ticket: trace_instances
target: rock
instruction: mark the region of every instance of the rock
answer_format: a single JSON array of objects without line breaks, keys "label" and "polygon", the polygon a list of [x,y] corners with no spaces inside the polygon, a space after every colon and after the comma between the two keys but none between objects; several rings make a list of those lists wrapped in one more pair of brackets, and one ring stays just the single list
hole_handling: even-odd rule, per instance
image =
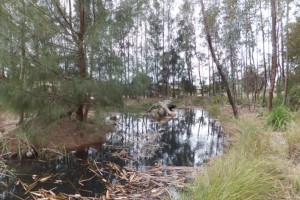
[{"label": "rock", "polygon": [[22,157],[25,159],[34,159],[38,157],[38,153],[36,149],[33,147],[31,147],[27,152],[26,151]]}]

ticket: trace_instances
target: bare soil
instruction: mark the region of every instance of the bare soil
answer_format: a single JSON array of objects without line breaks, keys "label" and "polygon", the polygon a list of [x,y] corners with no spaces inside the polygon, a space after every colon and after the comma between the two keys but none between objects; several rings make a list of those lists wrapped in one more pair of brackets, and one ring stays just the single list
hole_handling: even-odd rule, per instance
[{"label": "bare soil", "polygon": [[33,146],[37,149],[43,148],[58,149],[69,151],[72,150],[84,148],[88,146],[98,146],[105,141],[106,134],[113,129],[112,124],[106,124],[106,125],[87,122],[81,125],[75,120],[70,120],[66,118],[62,119],[55,124],[50,127],[52,128],[39,129],[38,134],[32,138],[28,138],[21,134],[16,134],[17,126],[18,121],[16,116],[9,114],[5,113],[0,115],[0,125],[2,131],[0,139],[2,153],[14,152],[23,153]]},{"label": "bare soil", "polygon": [[[51,124],[51,128],[47,127],[38,131],[38,135],[33,138],[30,138],[31,142],[25,137],[16,134],[15,131],[18,127],[17,126],[18,120],[18,116],[14,114],[6,112],[2,112],[4,113],[0,113],[0,139],[6,143],[1,145],[2,149],[3,149],[5,145],[6,151],[21,151],[17,149],[27,149],[32,145],[39,149],[40,148],[63,149],[68,151],[76,149],[84,148],[88,146],[98,146],[105,141],[106,135],[109,132],[113,130],[113,124],[109,123],[105,124],[100,124],[89,122],[84,123],[81,125],[74,119],[69,120],[68,118],[64,118],[52,125]],[[150,99],[140,99],[136,100],[130,99],[125,99],[125,105],[129,106],[142,105],[145,103],[156,103],[165,99],[161,98],[152,98]],[[35,126],[33,123],[31,128]]]},{"label": "bare soil", "polygon": [[89,146],[96,146],[103,143],[105,140],[106,133],[112,130],[112,127],[108,125],[104,127],[100,125],[89,123],[88,122],[83,124],[79,127],[80,125],[74,120],[62,119],[64,120],[59,121],[53,131],[52,131],[45,136],[40,138],[37,142],[40,147],[47,148],[53,148],[55,149],[59,148],[63,148],[68,151],[83,148]]}]

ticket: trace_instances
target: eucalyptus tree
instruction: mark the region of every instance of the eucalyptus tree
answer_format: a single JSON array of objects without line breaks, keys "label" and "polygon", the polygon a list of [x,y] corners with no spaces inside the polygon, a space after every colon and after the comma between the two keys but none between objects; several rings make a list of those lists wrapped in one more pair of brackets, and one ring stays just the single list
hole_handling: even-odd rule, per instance
[{"label": "eucalyptus tree", "polygon": [[269,110],[271,111],[273,108],[273,96],[275,84],[276,74],[278,65],[277,56],[277,15],[277,11],[276,0],[271,0],[271,9],[272,27],[272,32],[271,30],[272,38],[272,61],[271,78],[270,82],[269,101]]},{"label": "eucalyptus tree", "polygon": [[237,58],[240,40],[241,38],[241,18],[240,1],[238,0],[224,0],[223,3],[222,11],[224,12],[223,17],[223,21],[224,19],[222,30],[223,28],[223,45],[227,52],[226,54],[227,54],[229,58],[230,72],[230,79],[229,79],[234,99],[237,95],[236,88],[237,64],[238,64]]},{"label": "eucalyptus tree", "polygon": [[209,26],[209,23],[207,15],[205,9],[203,0],[200,0],[201,9],[201,13],[203,17],[203,21],[204,29],[206,35],[206,39],[209,47],[212,58],[217,67],[219,75],[221,76],[221,79],[224,85],[226,90],[227,96],[232,107],[233,113],[235,117],[238,117],[238,110],[236,104],[236,102],[233,96],[228,80],[228,78],[224,70],[225,70],[223,66],[218,59],[216,55],[214,47],[212,41],[212,37],[211,30]]},{"label": "eucalyptus tree", "polygon": [[266,23],[264,19],[263,12],[263,0],[259,0],[259,10],[260,26],[259,26],[261,30],[262,42],[262,55],[263,59],[264,77],[264,83],[265,81],[263,92],[263,104],[267,103],[266,102],[266,92],[268,80],[267,66],[266,55],[266,51],[265,47],[266,43],[265,39],[266,37],[266,30],[265,32]]},{"label": "eucalyptus tree", "polygon": [[289,102],[292,107],[297,108],[297,106],[299,110],[300,102],[300,97],[299,99],[300,90],[300,86],[299,88],[300,82],[300,19],[299,16],[295,22],[290,22],[288,26],[289,29],[288,34],[287,44],[288,50],[288,60],[290,65],[289,66],[289,77],[287,85],[289,93],[288,96]]},{"label": "eucalyptus tree", "polygon": [[289,54],[288,45],[289,41],[288,43],[289,35],[289,28],[288,30],[289,19],[290,15],[289,17],[290,4],[290,0],[286,0],[286,26],[285,30],[286,34],[286,38],[285,42],[286,48],[286,53],[285,57],[286,61],[286,74],[284,86],[284,94],[285,92],[284,99],[284,103],[288,102],[287,101],[288,95],[288,85],[289,69],[289,62],[288,58]]},{"label": "eucalyptus tree", "polygon": [[178,14],[177,18],[178,24],[178,35],[176,39],[176,41],[180,51],[184,53],[185,62],[186,66],[187,76],[188,85],[190,86],[189,93],[191,96],[193,93],[193,69],[192,58],[193,58],[196,46],[196,38],[194,24],[195,20],[193,15],[194,11],[192,3],[186,0],[185,0],[181,6],[180,11]]},{"label": "eucalyptus tree", "polygon": [[150,59],[151,57],[150,64],[150,68],[153,79],[153,81],[156,86],[155,91],[156,95],[159,95],[160,90],[159,89],[160,78],[161,66],[160,68],[163,47],[162,46],[163,34],[164,30],[162,16],[162,10],[160,1],[154,0],[153,1],[151,7],[150,13],[148,19],[149,26],[148,31],[149,36],[148,41],[149,39],[149,47],[151,50],[149,53]]}]

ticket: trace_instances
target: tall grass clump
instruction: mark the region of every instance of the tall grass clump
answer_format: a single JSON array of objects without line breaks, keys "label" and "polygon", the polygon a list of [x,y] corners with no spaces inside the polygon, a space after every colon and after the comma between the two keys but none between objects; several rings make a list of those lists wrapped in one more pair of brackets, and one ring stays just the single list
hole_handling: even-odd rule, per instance
[{"label": "tall grass clump", "polygon": [[289,158],[295,163],[299,163],[300,161],[300,131],[299,126],[300,120],[298,119],[295,121],[291,122],[286,132],[286,137],[288,145],[289,153]]},{"label": "tall grass clump", "polygon": [[249,199],[253,200],[270,199],[280,199],[283,194],[283,191],[278,184],[282,174],[277,163],[267,156],[267,152],[269,152],[269,134],[264,134],[262,130],[253,119],[246,118],[238,121],[237,123],[236,132],[238,136],[238,141],[228,151],[224,157],[215,159],[201,171],[196,180],[188,189],[188,191],[182,195],[182,199],[191,199],[212,200],[216,199],[225,200],[234,200]]},{"label": "tall grass clump", "polygon": [[269,115],[267,119],[267,125],[272,126],[274,130],[282,131],[286,130],[287,127],[290,122],[291,122],[292,118],[292,113],[288,108],[283,106],[278,106],[280,107],[275,108]]},{"label": "tall grass clump", "polygon": [[296,119],[298,120],[291,122],[287,130],[286,135],[287,140],[288,144],[290,147],[296,145],[300,145],[300,129],[299,127],[300,119]]},{"label": "tall grass clump", "polygon": [[276,197],[280,196],[280,192],[276,186],[276,183],[278,179],[278,173],[275,166],[261,157],[257,159],[253,158],[247,158],[237,151],[236,151],[223,158],[218,160],[199,176],[188,193],[186,193],[183,199],[190,199],[213,200],[213,199],[232,200],[250,199],[254,200],[269,199],[276,199]]}]

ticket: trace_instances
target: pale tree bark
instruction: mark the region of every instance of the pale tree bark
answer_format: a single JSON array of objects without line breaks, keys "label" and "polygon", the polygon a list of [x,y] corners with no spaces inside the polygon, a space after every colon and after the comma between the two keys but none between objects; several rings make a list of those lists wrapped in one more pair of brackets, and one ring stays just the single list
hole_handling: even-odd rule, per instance
[{"label": "pale tree bark", "polygon": [[208,28],[208,23],[205,11],[203,0],[199,0],[201,5],[201,11],[203,18],[204,25],[206,37],[210,51],[212,57],[215,64],[216,64],[219,75],[220,75],[226,89],[227,96],[231,105],[233,112],[234,115],[237,119],[238,117],[238,111],[235,100],[230,89],[229,83],[228,82],[227,77],[223,70],[223,67],[217,58],[212,44],[212,40],[209,27]]},{"label": "pale tree bark", "polygon": [[277,68],[277,44],[276,25],[277,21],[276,14],[276,0],[271,0],[271,9],[272,27],[272,32],[271,30],[272,38],[272,59],[271,78],[269,95],[269,109],[270,111],[273,109],[273,105],[272,100],[273,102],[273,96],[275,85],[276,74]]},{"label": "pale tree bark", "polygon": [[262,37],[263,53],[262,51],[263,55],[263,59],[264,75],[264,81],[263,98],[263,105],[267,104],[266,103],[266,90],[268,81],[267,72],[266,56],[265,51],[265,36],[264,23],[262,7],[262,3],[261,1],[263,0],[260,0],[260,17],[261,25]]},{"label": "pale tree bark", "polygon": [[288,50],[287,45],[288,41],[288,37],[289,33],[288,26],[287,26],[289,22],[289,6],[290,0],[287,0],[286,15],[286,53],[285,57],[286,61],[286,70],[284,86],[285,95],[284,96],[284,104],[286,104],[288,95],[288,78],[289,68],[288,53],[289,53]]}]

